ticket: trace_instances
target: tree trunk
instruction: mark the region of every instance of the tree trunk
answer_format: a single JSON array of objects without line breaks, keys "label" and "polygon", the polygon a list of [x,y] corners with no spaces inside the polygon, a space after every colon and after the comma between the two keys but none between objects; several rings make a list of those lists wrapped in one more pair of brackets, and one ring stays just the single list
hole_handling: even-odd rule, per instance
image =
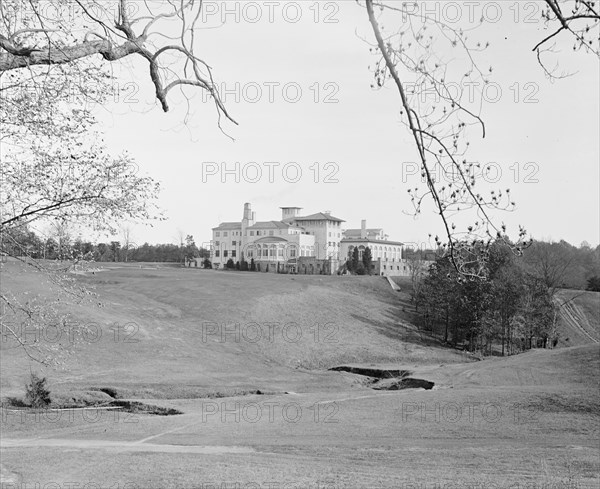
[{"label": "tree trunk", "polygon": [[445,327],[444,340],[445,343],[449,342],[448,341],[449,321],[449,306],[450,305],[446,304]]}]

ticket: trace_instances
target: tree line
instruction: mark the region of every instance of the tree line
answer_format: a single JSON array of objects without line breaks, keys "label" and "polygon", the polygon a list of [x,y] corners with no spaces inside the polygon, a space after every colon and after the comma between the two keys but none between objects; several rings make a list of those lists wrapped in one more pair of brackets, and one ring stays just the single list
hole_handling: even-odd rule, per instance
[{"label": "tree line", "polygon": [[[428,273],[412,274],[412,298],[421,320],[420,328],[456,347],[462,347],[470,351],[488,355],[497,354],[513,354],[536,347],[553,347],[558,343],[559,335],[557,328],[558,308],[554,300],[554,294],[558,288],[587,288],[591,291],[598,281],[600,265],[600,247],[593,249],[586,245],[577,248],[563,241],[557,243],[535,242],[521,256],[517,256],[499,242],[494,242],[488,247],[472,252],[485,253],[488,264],[487,277],[468,278],[457,272],[449,256],[440,256],[429,268]],[[475,257],[464,251],[463,263],[477,264]]]},{"label": "tree line", "polygon": [[71,261],[120,262],[158,262],[192,264],[199,265],[199,262],[210,257],[209,250],[199,247],[195,243],[193,236],[189,235],[178,244],[169,243],[163,244],[153,244],[145,243],[140,246],[136,245],[129,240],[129,233],[124,233],[123,239],[94,243],[79,237],[73,238],[65,226],[55,226],[49,237],[41,237],[29,228],[25,226],[6,231],[2,235],[2,251],[11,256],[26,256],[33,259]]}]

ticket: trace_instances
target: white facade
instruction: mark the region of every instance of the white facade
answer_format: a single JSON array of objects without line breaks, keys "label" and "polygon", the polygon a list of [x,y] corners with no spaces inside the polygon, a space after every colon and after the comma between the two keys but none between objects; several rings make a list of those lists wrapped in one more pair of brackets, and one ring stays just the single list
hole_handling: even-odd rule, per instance
[{"label": "white facade", "polygon": [[[361,229],[342,230],[343,220],[333,216],[327,211],[305,216],[300,215],[301,207],[282,207],[281,221],[257,221],[250,204],[246,202],[241,222],[224,222],[213,229],[211,260],[215,268],[224,268],[230,258],[234,263],[253,260],[262,271],[269,265],[269,271],[284,269],[290,271],[299,271],[296,265],[301,258],[312,259],[323,268],[332,273],[347,260],[349,251],[358,246],[361,253],[368,245],[371,249],[373,261],[378,263],[377,273],[387,275],[404,275],[406,267],[402,259],[402,243],[390,241],[382,229],[366,229],[366,221],[362,221]],[[323,266],[326,261],[330,266]]]},{"label": "white facade", "polygon": [[334,217],[327,213],[320,213],[307,216],[299,216],[300,207],[282,207],[282,220],[257,222],[250,204],[245,203],[242,222],[225,222],[213,229],[211,260],[214,267],[224,267],[230,258],[235,262],[244,260],[249,262],[253,259],[257,263],[287,263],[300,257],[313,257],[319,260],[339,258],[339,243],[342,237],[341,226],[342,220]]}]

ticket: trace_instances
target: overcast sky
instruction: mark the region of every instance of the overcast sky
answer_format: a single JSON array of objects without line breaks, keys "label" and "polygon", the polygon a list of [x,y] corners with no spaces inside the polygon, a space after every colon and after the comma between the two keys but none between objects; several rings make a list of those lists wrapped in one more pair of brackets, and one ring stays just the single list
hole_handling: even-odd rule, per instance
[{"label": "overcast sky", "polygon": [[[211,4],[197,42],[197,53],[211,65],[220,87],[227,90],[223,100],[239,127],[223,121],[223,126],[234,142],[217,129],[214,105],[199,93],[190,102],[191,117],[187,126],[180,125],[188,107],[181,98],[174,99],[172,111],[165,115],[156,104],[143,60],[127,60],[115,73],[125,91],[117,102],[98,110],[109,148],[116,153],[126,148],[135,158],[142,173],[151,175],[162,183],[160,203],[169,219],[150,228],[135,226],[134,242],[175,242],[179,230],[194,236],[198,245],[210,239],[211,229],[220,222],[241,220],[244,202],[251,202],[259,220],[280,219],[280,206],[299,206],[307,214],[326,210],[346,221],[346,227],[360,227],[360,219],[367,219],[368,227],[383,227],[391,239],[412,243],[425,243],[429,234],[442,233],[441,223],[429,204],[415,220],[407,190],[419,184],[420,176],[410,174],[417,155],[409,133],[401,123],[400,102],[394,85],[372,90],[373,74],[368,68],[374,61],[368,45],[373,39],[366,12],[353,1],[311,2],[252,2],[226,2],[232,11],[222,24],[223,2]],[[514,10],[514,2],[504,2],[499,20],[486,3],[471,3],[475,19],[484,15],[488,21],[476,31],[478,37],[492,45],[479,59],[483,68],[494,67],[492,79],[502,94],[487,94],[499,100],[485,104],[481,113],[487,124],[487,138],[473,132],[468,160],[494,164],[500,173],[493,187],[510,188],[518,209],[498,216],[515,236],[521,223],[534,238],[565,240],[577,245],[586,240],[594,246],[599,243],[599,64],[595,56],[573,53],[571,40],[567,36],[557,59],[563,71],[577,72],[574,76],[550,83],[537,63],[532,47],[548,33],[536,14],[534,23],[523,22],[533,7]],[[219,165],[223,163],[232,171],[223,183]],[[463,26],[469,27],[467,6],[462,5]],[[253,162],[262,168],[262,177],[257,176]],[[136,88],[125,86],[135,76]],[[272,163],[272,182],[266,163]],[[240,173],[236,175],[236,162],[240,162]]]}]

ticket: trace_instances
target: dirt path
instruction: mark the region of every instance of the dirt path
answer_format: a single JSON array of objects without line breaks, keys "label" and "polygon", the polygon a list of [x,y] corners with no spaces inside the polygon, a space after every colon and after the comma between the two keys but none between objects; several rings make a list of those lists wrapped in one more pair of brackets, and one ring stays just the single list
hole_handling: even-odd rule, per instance
[{"label": "dirt path", "polygon": [[[106,449],[114,451],[141,452],[197,453],[200,454],[234,454],[253,453],[256,451],[250,447],[230,446],[181,445],[155,444],[151,444],[138,441],[132,442],[113,440],[92,440],[70,439],[36,439],[2,439],[1,449],[12,448],[39,448],[44,447],[59,448],[82,449]],[[4,481],[4,468],[3,470],[3,483]]]},{"label": "dirt path", "polygon": [[599,343],[599,341],[588,333],[588,330],[582,326],[582,323],[587,326],[589,330],[593,330],[583,310],[576,304],[572,301],[569,301],[561,305],[561,314],[567,323],[594,343]]}]

